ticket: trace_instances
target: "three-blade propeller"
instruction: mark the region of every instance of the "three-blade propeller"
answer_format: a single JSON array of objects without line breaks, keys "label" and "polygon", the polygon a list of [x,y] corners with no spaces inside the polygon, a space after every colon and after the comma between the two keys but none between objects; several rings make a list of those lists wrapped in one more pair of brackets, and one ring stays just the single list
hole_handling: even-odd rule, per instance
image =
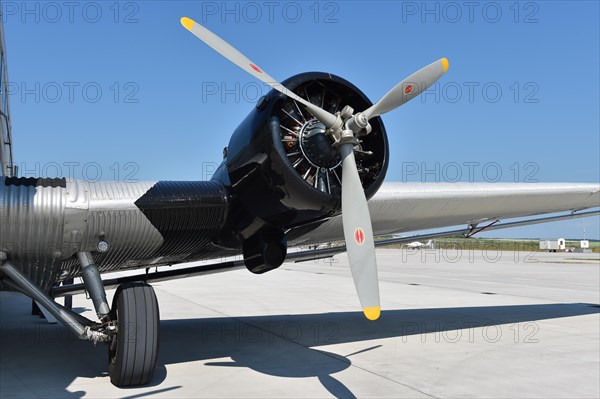
[{"label": "three-blade propeller", "polygon": [[345,240],[352,274],[363,312],[369,320],[377,320],[380,315],[380,302],[374,240],[369,209],[354,157],[354,148],[357,143],[357,137],[370,133],[369,120],[395,109],[420,94],[439,79],[449,68],[448,60],[443,58],[421,69],[399,83],[376,103],[365,111],[354,114],[337,113],[334,115],[295,94],[265,72],[236,49],[216,35],[187,17],[183,17],[180,24],[216,51],[245,71],[280,92],[306,106],[309,112],[328,128],[328,132],[337,144],[342,158],[342,214]]}]

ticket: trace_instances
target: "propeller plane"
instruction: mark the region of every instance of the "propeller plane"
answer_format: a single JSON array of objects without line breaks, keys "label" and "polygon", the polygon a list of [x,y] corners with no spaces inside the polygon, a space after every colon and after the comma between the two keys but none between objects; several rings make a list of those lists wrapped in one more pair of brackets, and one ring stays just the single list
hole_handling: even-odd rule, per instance
[{"label": "propeller plane", "polygon": [[[210,181],[99,182],[59,179],[0,177],[0,290],[22,291],[82,339],[106,344],[109,356],[108,370],[113,384],[120,387],[143,385],[152,379],[158,356],[159,306],[151,282],[245,268],[258,275],[278,268],[285,261],[298,261],[347,252],[360,305],[366,319],[377,320],[381,313],[375,247],[392,241],[406,243],[459,233],[467,236],[480,231],[481,220],[491,223],[483,228],[494,229],[594,215],[599,211],[580,211],[600,206],[599,184],[552,183],[384,183],[389,161],[387,135],[381,117],[421,94],[449,71],[449,61],[443,57],[402,80],[374,104],[358,88],[342,78],[326,73],[303,73],[279,83],[254,62],[212,32],[186,16],[180,20],[183,27],[234,64],[274,89],[262,98],[232,134],[223,162]],[[90,320],[57,303],[55,298],[87,291],[99,320]],[[397,233],[464,225],[464,229],[377,241],[375,237]],[[346,245],[287,252],[302,245],[344,240]],[[215,260],[215,264],[171,269],[157,267],[202,260]],[[143,273],[114,278],[101,278],[104,274],[124,270],[141,269]],[[560,212],[567,214],[503,223],[498,221]],[[244,259],[217,263],[216,259],[242,254]],[[117,288],[112,305],[107,302],[106,289]],[[75,277],[83,279],[81,284],[56,285]]]}]

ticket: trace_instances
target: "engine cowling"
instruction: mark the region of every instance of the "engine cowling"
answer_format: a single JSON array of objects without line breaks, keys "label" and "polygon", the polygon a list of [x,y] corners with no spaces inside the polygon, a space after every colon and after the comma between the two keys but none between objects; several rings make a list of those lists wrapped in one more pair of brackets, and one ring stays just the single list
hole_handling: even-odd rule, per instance
[{"label": "engine cowling", "polygon": [[[260,99],[252,111],[234,132],[230,140],[225,161],[218,178],[226,181],[231,193],[231,209],[229,227],[244,242],[259,242],[264,245],[264,239],[257,240],[254,236],[273,236],[274,231],[284,232],[291,228],[337,214],[340,210],[342,169],[340,155],[331,137],[325,134],[325,127],[312,116],[305,107],[277,91],[273,90]],[[326,73],[313,72],[300,74],[285,80],[283,84],[300,96],[334,114],[347,105],[358,111],[366,109],[373,104],[357,87],[342,78]],[[361,143],[354,149],[359,172],[367,198],[372,198],[383,182],[388,168],[388,146],[387,135],[380,117],[370,120],[372,130],[370,134],[361,138]],[[259,248],[249,252],[260,253]]]}]

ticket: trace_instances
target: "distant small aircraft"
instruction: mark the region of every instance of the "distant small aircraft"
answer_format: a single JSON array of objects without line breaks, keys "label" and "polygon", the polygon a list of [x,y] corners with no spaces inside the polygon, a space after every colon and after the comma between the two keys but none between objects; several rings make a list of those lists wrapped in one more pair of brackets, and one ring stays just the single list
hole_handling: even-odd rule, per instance
[{"label": "distant small aircraft", "polygon": [[[149,283],[245,268],[258,275],[278,268],[286,261],[311,260],[346,251],[361,308],[368,319],[375,320],[381,315],[375,247],[387,243],[405,243],[420,248],[415,240],[460,234],[470,236],[484,229],[490,230],[599,214],[579,211],[599,206],[599,184],[557,183],[522,184],[512,183],[384,183],[389,161],[389,144],[381,116],[418,96],[446,73],[450,63],[443,57],[404,79],[374,104],[355,85],[333,74],[317,72],[303,73],[280,83],[226,42],[189,18],[180,20],[184,27],[230,61],[274,89],[262,97],[232,135],[222,162],[210,181],[95,182],[57,179],[0,177],[0,290],[17,290],[30,297],[82,339],[107,344],[110,381],[117,386],[134,386],[148,383],[153,375],[158,357],[159,309],[155,292]],[[85,292],[90,296],[99,321],[90,320],[55,302],[56,297]],[[460,225],[462,229],[376,242],[373,237]],[[334,46],[325,56],[348,63],[357,57],[372,58],[368,48],[341,54]],[[345,245],[288,253],[288,248],[345,240]],[[158,270],[158,267],[203,260],[215,261],[209,265]],[[568,214],[499,224],[500,219],[520,218],[558,212]],[[140,268],[139,274],[102,279],[100,274]],[[81,276],[83,283],[57,287],[59,283]],[[117,287],[112,304],[107,302],[106,289]],[[217,261],[228,257],[243,255],[243,260]],[[176,62],[190,62],[187,52]],[[193,126],[189,132],[201,131],[203,126]],[[206,132],[207,139],[222,132]]]},{"label": "distant small aircraft", "polygon": [[431,240],[429,240],[426,244],[422,243],[423,242],[417,241],[411,242],[407,244],[406,245],[407,248],[417,249],[426,248],[433,248],[433,241]]}]

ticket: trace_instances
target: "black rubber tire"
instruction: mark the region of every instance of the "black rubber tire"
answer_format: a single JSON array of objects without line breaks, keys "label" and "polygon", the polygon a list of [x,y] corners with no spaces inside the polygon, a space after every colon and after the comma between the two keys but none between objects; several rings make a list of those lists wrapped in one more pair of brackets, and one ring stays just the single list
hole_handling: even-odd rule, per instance
[{"label": "black rubber tire", "polygon": [[150,285],[143,283],[128,283],[118,287],[113,300],[112,316],[113,320],[117,320],[117,333],[109,347],[109,374],[113,385],[120,387],[137,386],[147,384],[152,378],[156,367],[159,345],[159,326],[160,322],[158,302],[154,290]]}]

